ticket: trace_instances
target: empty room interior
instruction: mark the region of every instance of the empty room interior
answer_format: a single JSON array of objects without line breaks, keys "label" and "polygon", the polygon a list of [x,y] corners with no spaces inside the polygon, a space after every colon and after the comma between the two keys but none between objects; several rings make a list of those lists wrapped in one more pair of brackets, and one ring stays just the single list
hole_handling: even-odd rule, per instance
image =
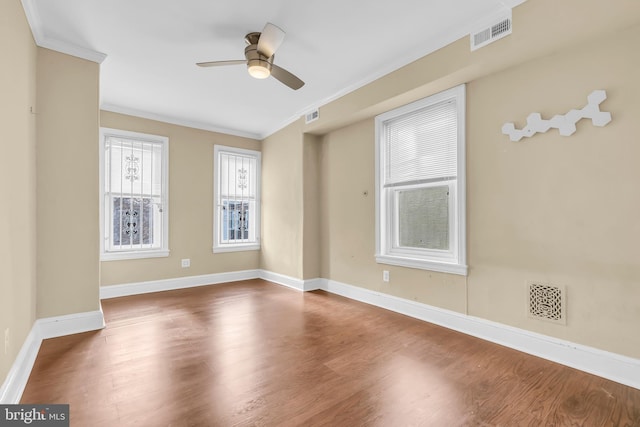
[{"label": "empty room interior", "polygon": [[640,78],[640,3],[632,0],[385,1],[307,5],[285,0],[236,4],[230,1],[130,2],[3,0],[0,4],[0,115],[2,127],[0,166],[0,404],[69,404],[71,425],[384,425],[640,425]]}]

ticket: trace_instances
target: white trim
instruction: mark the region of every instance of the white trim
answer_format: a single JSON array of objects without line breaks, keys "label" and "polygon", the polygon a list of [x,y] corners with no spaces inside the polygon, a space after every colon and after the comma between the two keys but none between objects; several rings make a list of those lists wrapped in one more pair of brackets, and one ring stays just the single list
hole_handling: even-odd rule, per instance
[{"label": "white trim", "polygon": [[[100,261],[105,261],[135,259],[165,257],[169,256],[169,180],[169,138],[164,136],[137,132],[126,130],[104,127],[100,127],[99,132],[99,215],[100,233],[99,237],[100,245]],[[106,241],[112,230],[105,231],[105,175],[108,171],[105,171],[105,142],[107,138],[112,136],[118,138],[128,139],[143,143],[147,142],[161,145],[162,149],[161,154],[162,167],[161,174],[161,208],[162,228],[161,233],[162,247],[150,249],[115,251],[108,252],[106,246]]]},{"label": "white trim", "polygon": [[300,291],[305,291],[304,287],[305,283],[303,280],[299,279],[289,276],[281,274],[263,270],[261,270],[259,278],[281,285]]},{"label": "white trim", "polygon": [[27,383],[43,339],[53,338],[68,335],[102,329],[105,325],[102,309],[99,310],[39,319],[35,321],[16,358],[0,390],[0,404],[15,404],[19,403]]},{"label": "white trim", "polygon": [[106,103],[100,104],[100,110],[121,114],[167,123],[190,128],[204,130],[217,133],[242,137],[257,140],[265,139],[258,133],[247,132],[239,130],[215,126],[205,123],[149,112],[132,108]]},{"label": "white trim", "polygon": [[[212,249],[213,253],[239,252],[246,251],[256,251],[261,249],[260,243],[242,244],[232,244],[228,246],[217,246],[219,247],[214,246]],[[215,237],[215,231],[214,234]]]},{"label": "white trim", "polygon": [[319,289],[435,324],[511,348],[620,383],[640,390],[640,360],[587,346],[467,315],[336,281],[320,278],[304,280],[269,271],[256,269],[164,280],[101,287],[100,292],[101,299],[152,292],[259,278],[300,291],[309,291]]},{"label": "white trim", "polygon": [[[466,36],[477,26],[477,22],[496,15],[497,11],[493,11],[481,17],[474,17],[470,22],[462,22],[457,25],[452,25],[449,30],[429,39],[428,42],[396,61],[386,64],[359,81],[336,92],[301,109],[288,118],[264,132],[258,133],[226,128],[204,123],[188,120],[106,103],[99,107],[103,110],[199,129],[254,139],[263,140],[297,120],[307,112],[328,104],[356,90],[437,50]],[[102,63],[107,55],[90,49],[46,37],[43,33],[42,23],[39,17],[35,0],[21,0],[35,41],[37,45],[55,50],[95,62]],[[514,8],[527,0],[504,0],[501,4],[500,11]]]},{"label": "white trim", "polygon": [[43,30],[43,26],[37,9],[36,0],[21,0],[23,8],[35,42],[38,46],[56,51],[101,64],[106,59],[107,55],[103,53],[95,51],[91,49],[55,39],[46,36]]},{"label": "white trim", "polygon": [[264,270],[260,270],[260,278],[268,281],[294,289],[300,291],[311,291],[321,289],[323,279],[315,278],[317,279],[308,279],[304,280],[285,275]]},{"label": "white trim", "polygon": [[326,279],[317,278],[315,279],[310,279],[304,280],[303,287],[304,287],[304,291],[308,291],[321,290]]},{"label": "white trim", "polygon": [[[213,244],[212,249],[213,253],[232,252],[255,250],[260,250],[261,246],[260,240],[261,232],[261,193],[262,179],[261,175],[262,165],[262,154],[260,151],[215,144],[213,160],[214,179],[213,186],[214,190],[213,195]],[[223,182],[222,175],[222,154],[245,157],[256,162],[256,169],[250,180],[249,186],[254,189],[253,203],[255,204],[255,208],[250,210],[249,233],[249,238],[245,241],[238,243],[234,243],[230,242],[226,243],[222,243],[222,215],[221,187]],[[242,202],[251,200],[251,196],[239,197]],[[232,197],[227,195],[228,198]]]},{"label": "white trim", "polygon": [[108,261],[121,260],[136,259],[155,258],[168,257],[170,254],[170,250],[145,250],[133,251],[111,252],[102,253],[100,257],[100,261]]},{"label": "white trim", "polygon": [[102,309],[94,311],[78,313],[67,315],[38,319],[34,324],[38,329],[41,339],[46,339],[80,333],[102,329],[106,327]]},{"label": "white trim", "polygon": [[468,272],[468,266],[460,264],[442,262],[421,260],[415,260],[407,257],[376,255],[376,262],[382,264],[393,265],[439,272],[462,275],[466,276]]},{"label": "white trim", "polygon": [[69,43],[50,38],[46,36],[36,43],[38,46],[83,59],[100,64],[106,59],[107,55],[103,53]]},{"label": "white trim", "polygon": [[38,46],[44,37],[42,31],[42,25],[41,21],[36,5],[36,0],[21,0],[22,5],[35,42]]},{"label": "white trim", "polygon": [[244,271],[217,273],[195,276],[190,276],[152,281],[100,286],[100,300],[126,296],[180,289],[246,280],[254,279],[260,277],[260,270],[244,270]]},{"label": "white trim", "polygon": [[41,344],[42,338],[39,336],[38,329],[34,324],[19,352],[4,382],[0,388],[0,404],[17,404],[19,403],[27,383]]},{"label": "white trim", "polygon": [[[380,114],[375,117],[375,262],[462,275],[467,275],[466,254],[466,122],[466,86],[464,83],[451,88]],[[385,186],[386,154],[386,126],[387,122],[422,109],[454,99],[456,103],[457,134],[456,149],[456,177],[455,184],[449,184],[451,198],[449,219],[450,247],[449,251],[437,251],[414,248],[395,248],[393,243],[397,238],[394,231],[394,194]],[[399,183],[403,185],[393,188],[412,188],[409,183]],[[437,185],[445,185],[444,181]],[[423,186],[432,184],[420,184]]]},{"label": "white trim", "polygon": [[321,289],[323,283],[323,279],[313,279],[303,280],[277,273],[257,269],[232,272],[216,273],[197,276],[189,276],[177,278],[151,281],[101,286],[100,291],[100,300],[127,296],[203,286],[260,278],[268,281],[300,291],[309,291]]},{"label": "white trim", "polygon": [[587,346],[471,316],[378,292],[326,279],[320,279],[322,283],[321,289],[339,295],[432,323],[517,350],[586,372],[635,388],[640,390],[640,360]]},{"label": "white trim", "polygon": [[[280,125],[273,128],[262,135],[262,139],[264,139],[297,120],[307,112],[313,110],[318,109],[385,76],[442,48],[462,38],[467,37],[477,25],[478,20],[487,20],[515,7],[527,1],[528,0],[506,0],[501,2],[501,7],[485,15],[473,18],[469,21],[465,22],[461,22],[457,25],[452,25],[449,30],[432,37],[423,44],[416,50],[411,52],[396,61],[384,64],[385,66],[377,68],[374,72],[355,83],[343,88],[335,93],[315,102],[300,110],[292,117],[280,123]],[[315,123],[320,124],[321,120],[312,124],[305,125],[311,128]]]}]

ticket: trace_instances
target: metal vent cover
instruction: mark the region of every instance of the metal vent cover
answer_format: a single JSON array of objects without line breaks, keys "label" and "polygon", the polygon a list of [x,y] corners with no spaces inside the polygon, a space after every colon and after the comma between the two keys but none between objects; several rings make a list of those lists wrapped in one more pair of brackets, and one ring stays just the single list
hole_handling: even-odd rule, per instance
[{"label": "metal vent cover", "polygon": [[470,33],[471,52],[504,37],[512,33],[512,24],[511,9],[508,13],[504,13],[487,24],[481,27],[476,31]]},{"label": "metal vent cover", "polygon": [[566,325],[566,292],[564,287],[545,283],[533,282],[527,282],[527,301],[528,317],[539,320],[549,321],[555,323]]},{"label": "metal vent cover", "polygon": [[319,110],[317,109],[310,112],[305,115],[305,122],[306,124],[310,123],[319,119]]}]

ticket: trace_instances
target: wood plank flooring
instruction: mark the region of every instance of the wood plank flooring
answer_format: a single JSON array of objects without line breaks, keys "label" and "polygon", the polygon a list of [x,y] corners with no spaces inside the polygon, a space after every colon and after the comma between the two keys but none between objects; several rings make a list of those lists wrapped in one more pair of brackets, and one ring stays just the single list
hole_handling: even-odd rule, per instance
[{"label": "wood plank flooring", "polygon": [[23,403],[70,403],[71,426],[478,426],[640,426],[640,391],[588,374],[398,314],[320,291],[302,293],[261,280],[248,281],[106,300],[102,303],[108,327],[101,331],[44,340],[22,399]]}]

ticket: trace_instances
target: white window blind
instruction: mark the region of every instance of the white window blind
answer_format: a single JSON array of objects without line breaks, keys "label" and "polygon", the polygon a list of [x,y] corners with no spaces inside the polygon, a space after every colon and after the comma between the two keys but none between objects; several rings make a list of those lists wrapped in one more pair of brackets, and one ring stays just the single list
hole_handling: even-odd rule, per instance
[{"label": "white window blind", "polygon": [[385,122],[385,150],[386,154],[385,187],[401,184],[433,182],[457,178],[457,108],[455,99],[450,99],[439,103],[422,108],[413,112]]},{"label": "white window blind", "polygon": [[376,118],[376,262],[466,275],[465,254],[464,133],[464,112],[465,106],[464,85],[462,85],[380,115]]}]

